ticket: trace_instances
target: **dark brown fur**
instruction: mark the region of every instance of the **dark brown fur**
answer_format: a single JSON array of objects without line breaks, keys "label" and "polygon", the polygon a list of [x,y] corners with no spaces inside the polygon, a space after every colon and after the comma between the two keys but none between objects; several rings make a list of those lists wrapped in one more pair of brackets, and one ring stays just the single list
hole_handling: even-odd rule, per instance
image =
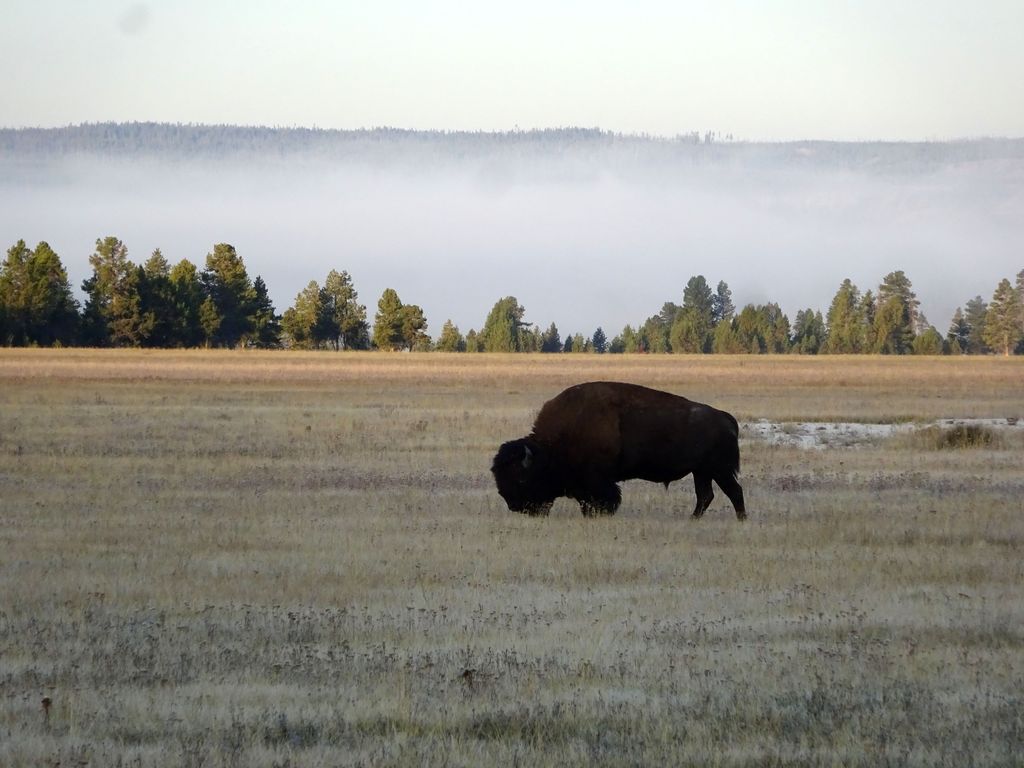
[{"label": "dark brown fur", "polygon": [[697,498],[693,516],[700,518],[713,499],[712,480],[729,498],[739,519],[746,518],[742,489],[736,479],[739,469],[738,424],[729,413],[676,395],[636,385],[616,382],[591,382],[570,387],[543,405],[529,436],[502,444],[491,467],[498,489],[511,510],[534,514],[547,514],[554,499],[564,496],[578,500],[583,515],[614,514],[622,498],[617,482],[638,478],[666,484],[693,473]]}]

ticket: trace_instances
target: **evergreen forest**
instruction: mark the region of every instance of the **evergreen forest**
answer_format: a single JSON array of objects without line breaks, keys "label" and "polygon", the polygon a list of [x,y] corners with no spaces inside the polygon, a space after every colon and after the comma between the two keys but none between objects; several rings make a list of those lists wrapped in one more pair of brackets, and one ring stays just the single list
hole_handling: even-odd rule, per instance
[{"label": "evergreen forest", "polygon": [[677,297],[669,297],[658,311],[635,325],[627,325],[610,338],[602,327],[561,333],[555,322],[545,325],[528,320],[526,308],[513,296],[498,298],[478,328],[463,332],[448,319],[432,338],[422,306],[404,301],[393,288],[384,289],[371,316],[347,271],[332,269],[321,281],[311,280],[283,313],[276,311],[262,276],[250,277],[242,257],[231,244],[215,243],[201,267],[185,258],[172,266],[158,248],[142,264],[131,261],[125,244],[115,236],[97,239],[89,261],[91,273],[81,286],[84,302],[77,301],[60,257],[45,241],[31,248],[22,239],[9,248],[0,267],[0,344],[7,346],[68,346],[177,348],[289,348],[296,349],[473,352],[753,354],[1024,354],[1024,268],[1012,280],[1003,277],[987,300],[980,295],[969,298],[954,313],[944,333],[925,318],[909,277],[902,270],[885,274],[878,285],[863,290],[847,278],[839,285],[826,313],[808,307],[790,319],[775,302],[734,307],[731,288],[722,280],[713,286],[703,275],[691,276]]}]

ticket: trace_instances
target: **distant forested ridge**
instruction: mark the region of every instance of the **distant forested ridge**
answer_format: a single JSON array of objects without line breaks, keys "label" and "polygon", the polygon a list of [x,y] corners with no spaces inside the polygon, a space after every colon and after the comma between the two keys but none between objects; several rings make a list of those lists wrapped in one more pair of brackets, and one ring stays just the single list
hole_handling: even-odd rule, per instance
[{"label": "distant forested ridge", "polygon": [[267,159],[302,156],[319,159],[356,160],[361,162],[446,161],[498,156],[521,157],[555,155],[584,157],[597,154],[608,160],[635,163],[680,163],[707,162],[765,164],[784,163],[798,166],[871,169],[883,171],[923,171],[959,163],[1024,159],[1024,138],[970,139],[940,142],[835,142],[831,141],[743,142],[709,132],[694,132],[668,137],[616,133],[593,128],[576,127],[519,131],[424,131],[383,127],[357,130],[134,122],[130,123],[94,123],[56,128],[0,128],[0,159],[41,160],[77,155],[130,158],[225,160],[254,157]]}]

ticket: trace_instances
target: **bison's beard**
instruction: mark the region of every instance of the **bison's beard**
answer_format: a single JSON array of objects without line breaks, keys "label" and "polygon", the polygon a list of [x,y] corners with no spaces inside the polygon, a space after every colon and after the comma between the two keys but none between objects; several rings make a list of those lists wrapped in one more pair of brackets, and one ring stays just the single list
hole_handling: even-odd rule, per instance
[{"label": "bison's beard", "polygon": [[499,488],[499,493],[511,511],[526,514],[532,516],[548,516],[554,500],[537,500],[524,498],[513,493],[503,493]]},{"label": "bison's beard", "polygon": [[529,484],[513,481],[509,483],[509,478],[499,471],[495,473],[495,477],[499,493],[511,511],[534,516],[548,516],[556,494],[548,494],[535,487],[530,487]]}]

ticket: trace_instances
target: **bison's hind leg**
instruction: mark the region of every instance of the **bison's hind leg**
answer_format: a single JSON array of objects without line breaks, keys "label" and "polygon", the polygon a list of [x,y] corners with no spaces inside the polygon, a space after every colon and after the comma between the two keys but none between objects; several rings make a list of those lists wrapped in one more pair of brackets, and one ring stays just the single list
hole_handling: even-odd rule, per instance
[{"label": "bison's hind leg", "polygon": [[578,499],[580,504],[582,514],[586,517],[591,517],[603,515],[614,515],[621,503],[621,492],[617,484],[612,483],[596,484],[589,486],[585,495]]},{"label": "bison's hind leg", "polygon": [[699,519],[704,513],[710,505],[714,497],[712,485],[712,480],[710,476],[695,472],[694,475],[694,481],[696,496],[696,504],[692,514],[693,518]]},{"label": "bison's hind leg", "polygon": [[745,509],[743,489],[731,473],[724,476],[715,477],[715,481],[730,500],[734,507],[737,519],[742,520],[746,519],[747,515]]}]

